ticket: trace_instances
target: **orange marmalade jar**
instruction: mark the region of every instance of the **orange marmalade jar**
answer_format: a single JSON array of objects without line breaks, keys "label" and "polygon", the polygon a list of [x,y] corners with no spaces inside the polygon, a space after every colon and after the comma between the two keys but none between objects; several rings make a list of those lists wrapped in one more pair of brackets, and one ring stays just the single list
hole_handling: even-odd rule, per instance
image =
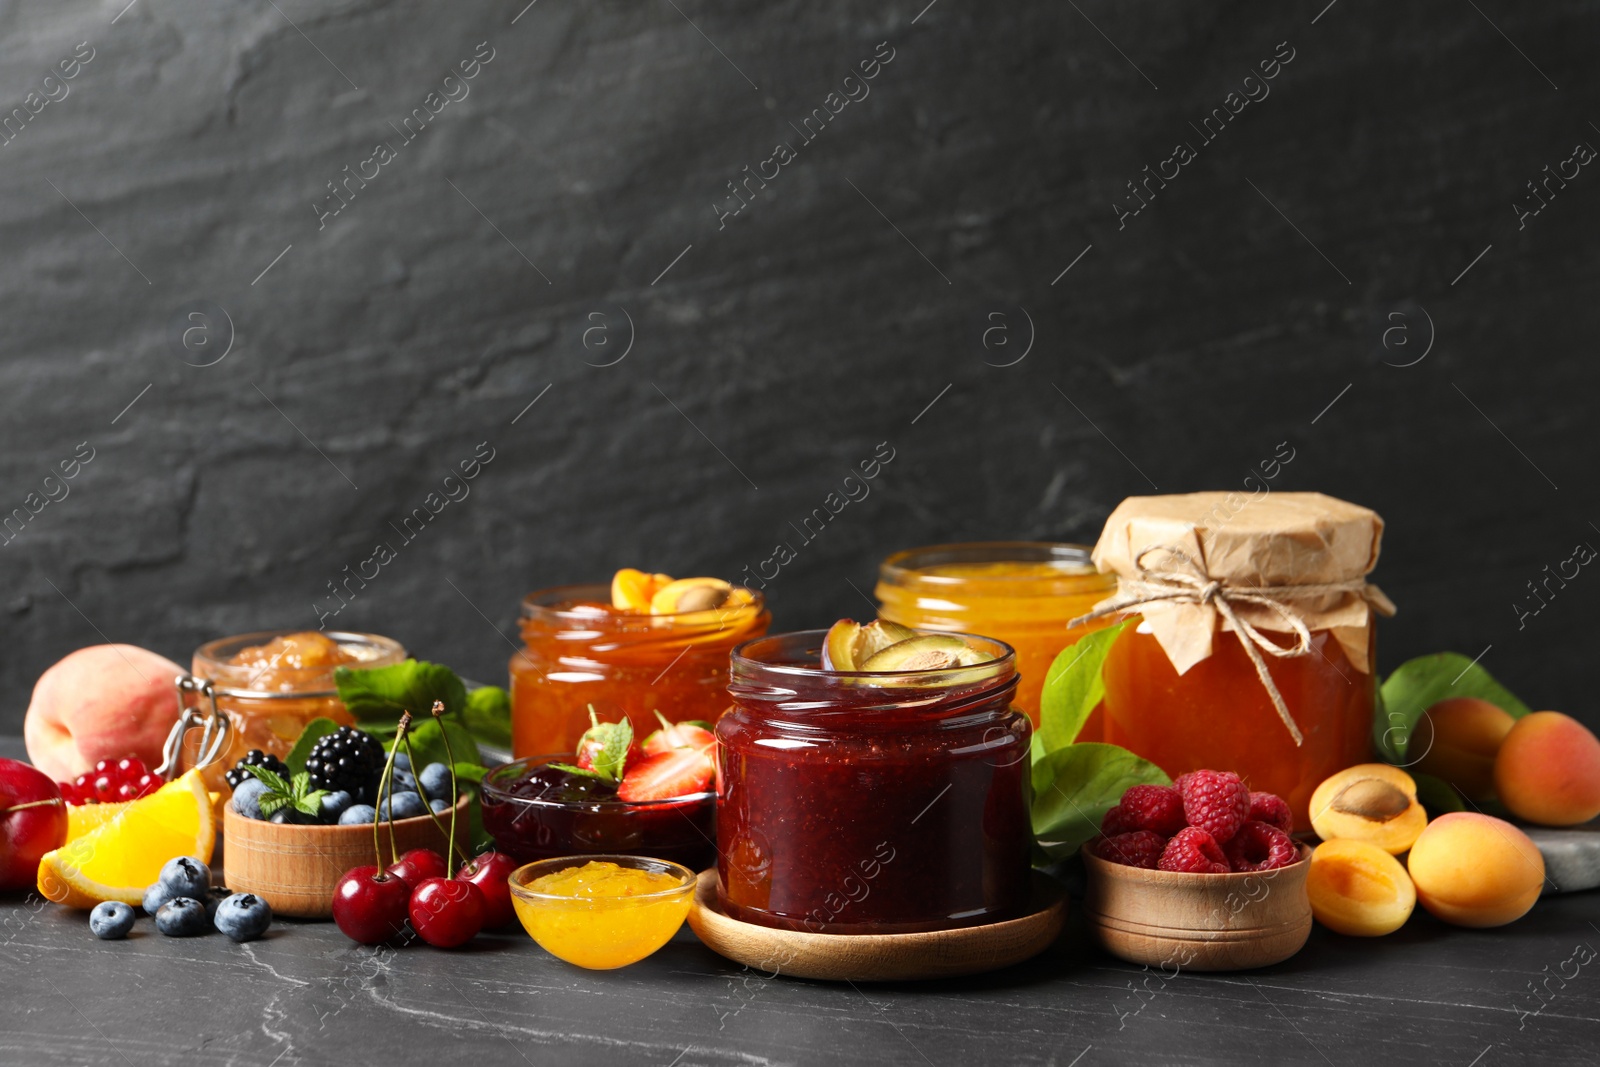
[{"label": "orange marmalade jar", "polygon": [[746,640],[764,635],[772,619],[759,592],[749,591],[738,607],[659,614],[642,614],[612,608],[609,587],[576,585],[549,589],[528,595],[523,601],[521,627],[525,647],[509,660],[514,757],[571,754],[590,723],[590,707],[601,721],[616,721],[626,715],[639,738],[659,728],[656,711],[671,722],[697,719],[714,723],[728,704],[726,689],[731,649]]},{"label": "orange marmalade jar", "polygon": [[[1087,613],[1115,589],[1115,577],[1097,571],[1086,546],[1041,542],[986,542],[923,547],[897,552],[883,562],[876,590],[881,618],[912,628],[978,634],[1002,641],[1014,648],[1020,683],[1013,703],[1038,727],[1041,693],[1047,671],[1060,651],[1090,631],[1112,624],[1104,617],[1074,628],[1068,621]],[[1100,715],[1095,715],[1080,734],[1081,740],[1100,740]]]},{"label": "orange marmalade jar", "polygon": [[[207,766],[205,776],[212,790],[223,788],[223,775],[252,748],[280,756],[288,753],[309,721],[323,716],[349,726],[355,723],[336,693],[333,677],[336,667],[379,667],[404,662],[407,652],[398,642],[386,637],[361,633],[310,631],[276,631],[244,634],[212,641],[195,650],[191,670],[195,679],[211,682],[218,709],[229,719],[227,744],[216,760]],[[200,738],[193,733],[185,737],[185,766],[192,766]]]},{"label": "orange marmalade jar", "polygon": [[[1153,761],[1171,776],[1202,768],[1236,771],[1252,789],[1277,793],[1291,805],[1297,830],[1308,830],[1311,791],[1331,773],[1370,759],[1375,696],[1375,613],[1393,614],[1393,604],[1365,578],[1377,561],[1383,521],[1368,509],[1316,493],[1196,494],[1128,499],[1114,511],[1094,552],[1096,563],[1119,578],[1118,592],[1101,607],[1136,617],[1115,641],[1103,667],[1105,739]],[[1271,681],[1270,690],[1257,671],[1258,659]]]}]

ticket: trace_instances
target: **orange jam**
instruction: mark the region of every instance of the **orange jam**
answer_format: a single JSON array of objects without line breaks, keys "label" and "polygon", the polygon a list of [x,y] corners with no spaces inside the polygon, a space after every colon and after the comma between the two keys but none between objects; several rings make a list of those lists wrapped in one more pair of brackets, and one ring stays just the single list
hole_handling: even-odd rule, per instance
[{"label": "orange jam", "polygon": [[[1085,546],[1037,542],[992,542],[925,547],[896,553],[883,562],[876,591],[882,618],[913,628],[971,633],[1000,640],[1014,648],[1021,680],[1013,703],[1038,727],[1041,691],[1050,665],[1061,650],[1084,634],[1111,624],[1104,618],[1073,629],[1066,622],[1091,611],[1095,604],[1115,592],[1116,577],[1098,573]],[[1080,740],[1100,740],[1100,715],[1096,712],[1080,735]]]},{"label": "orange jam", "polygon": [[[338,666],[379,667],[404,661],[405,650],[391,639],[370,634],[308,631],[246,634],[211,642],[195,651],[192,667],[193,676],[213,682],[218,708],[228,716],[230,726],[229,743],[218,759],[203,771],[210,789],[220,789],[224,774],[251,748],[282,756],[290,750],[308,722],[322,716],[350,726],[355,721],[338,698],[332,677]],[[197,730],[185,737],[185,755],[192,761],[200,738]]]},{"label": "orange jam", "polygon": [[[1370,759],[1375,680],[1351,663],[1338,640],[1327,630],[1313,630],[1311,652],[1299,657],[1264,657],[1269,671],[1305,740],[1296,747],[1235,633],[1218,631],[1213,637],[1213,653],[1179,676],[1155,636],[1136,628],[1138,620],[1117,638],[1103,666],[1105,738],[1157,764],[1171,776],[1204,768],[1236,771],[1253,790],[1276,793],[1290,803],[1297,830],[1310,830],[1309,801],[1315,786],[1335,772]],[[1375,662],[1375,652],[1369,630],[1369,662]]]},{"label": "orange jam", "polygon": [[509,659],[514,755],[519,758],[573,752],[590,722],[591,707],[601,721],[614,722],[625,716],[641,739],[658,728],[657,711],[669,721],[700,720],[714,722],[728,704],[726,689],[731,648],[765,632],[771,620],[760,594],[742,589],[731,607],[653,614],[614,608],[608,586],[564,586],[528,595],[523,602],[521,628],[525,647]]},{"label": "orange jam", "polygon": [[687,916],[695,884],[692,873],[683,868],[648,860],[639,861],[655,869],[625,866],[609,861],[591,861],[524,880],[528,874],[569,860],[555,860],[520,869],[511,876],[512,903],[520,921],[531,937],[550,953],[572,964],[591,969],[612,969],[633,963],[653,953],[673,937]]}]

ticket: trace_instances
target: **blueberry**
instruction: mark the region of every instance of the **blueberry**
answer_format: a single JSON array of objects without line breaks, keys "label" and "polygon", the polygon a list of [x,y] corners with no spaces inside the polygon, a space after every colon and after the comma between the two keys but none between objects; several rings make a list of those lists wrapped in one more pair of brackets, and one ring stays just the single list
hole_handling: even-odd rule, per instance
[{"label": "blueberry", "polygon": [[442,814],[448,812],[452,805],[446,800],[442,798],[433,798],[428,802],[431,810],[436,814]]},{"label": "blueberry", "polygon": [[410,771],[396,767],[392,776],[391,786],[394,793],[409,791],[416,791],[417,783],[415,775]]},{"label": "blueberry", "polygon": [[422,791],[428,798],[449,798],[452,793],[452,778],[450,770],[445,764],[435,762],[424,767],[418,779]]},{"label": "blueberry", "polygon": [[211,930],[211,922],[207,917],[204,905],[197,899],[181,896],[172,899],[160,906],[155,915],[156,926],[163,935],[174,937],[186,937],[202,935]]},{"label": "blueberry", "polygon": [[376,811],[373,806],[366,804],[355,804],[345,810],[338,818],[338,825],[369,825],[375,820]]},{"label": "blueberry", "polygon": [[234,790],[232,804],[235,811],[243,817],[258,820],[266,819],[259,805],[260,796],[267,791],[267,787],[257,779],[251,777]]},{"label": "blueberry", "polygon": [[159,881],[149,886],[145,892],[142,903],[143,910],[149,915],[155,915],[161,906],[174,896]]},{"label": "blueberry", "polygon": [[211,872],[206,865],[194,857],[180,856],[168,861],[162,868],[156,883],[164,889],[166,901],[178,897],[186,897],[198,900],[204,897],[211,884]]},{"label": "blueberry", "polygon": [[398,752],[395,757],[394,765],[397,770],[404,770],[410,773],[411,767],[411,763],[410,756],[404,752]]},{"label": "blueberry", "polygon": [[135,915],[134,909],[125,903],[117,901],[105,901],[95,906],[89,917],[89,925],[92,933],[98,938],[105,940],[121,939],[126,937],[134,925]]},{"label": "blueberry", "polygon": [[341,814],[353,804],[354,800],[350,793],[346,791],[340,790],[325,795],[321,800],[320,821],[326,824],[337,823]]},{"label": "blueberry", "polygon": [[411,791],[398,792],[384,804],[382,809],[386,818],[397,820],[426,814],[429,810],[419,794]]},{"label": "blueberry", "polygon": [[227,897],[217,908],[213,920],[216,928],[236,943],[257,939],[272,922],[272,912],[267,903],[253,894],[239,893]]},{"label": "blueberry", "polygon": [[222,901],[231,895],[231,891],[221,886],[212,886],[207,892],[206,896],[202,899],[208,918],[213,917],[218,907]]}]

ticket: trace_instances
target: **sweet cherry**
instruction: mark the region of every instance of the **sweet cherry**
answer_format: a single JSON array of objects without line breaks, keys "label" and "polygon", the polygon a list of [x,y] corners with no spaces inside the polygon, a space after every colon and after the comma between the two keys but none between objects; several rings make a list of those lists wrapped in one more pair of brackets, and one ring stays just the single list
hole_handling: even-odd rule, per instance
[{"label": "sweet cherry", "polygon": [[361,944],[374,945],[388,941],[402,932],[405,926],[411,890],[407,883],[398,877],[379,870],[375,865],[365,865],[348,870],[336,884],[332,904],[333,917],[340,930],[353,940]]},{"label": "sweet cherry", "polygon": [[483,896],[475,883],[441,877],[431,877],[421,882],[410,896],[409,913],[413,927],[419,936],[430,945],[442,948],[454,948],[473,938],[484,926],[485,908]]},{"label": "sweet cherry", "polygon": [[387,868],[387,873],[401,879],[414,889],[428,879],[448,877],[449,870],[445,859],[432,849],[416,848],[402,854],[399,859]]},{"label": "sweet cherry", "polygon": [[44,854],[62,845],[67,840],[68,816],[57,785],[43,773],[21,761],[0,758],[0,891],[27,889],[34,886],[40,861]]},{"label": "sweet cherry", "polygon": [[483,929],[497,929],[511,924],[516,918],[509,887],[509,876],[519,865],[516,860],[504,853],[490,850],[478,855],[461,866],[454,876],[456,880],[473,883],[479,890],[484,902]]}]

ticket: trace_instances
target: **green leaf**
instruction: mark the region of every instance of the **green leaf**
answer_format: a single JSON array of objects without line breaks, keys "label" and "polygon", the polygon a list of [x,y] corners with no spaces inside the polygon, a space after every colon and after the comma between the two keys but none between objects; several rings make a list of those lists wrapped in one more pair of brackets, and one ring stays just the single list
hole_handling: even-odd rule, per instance
[{"label": "green leaf", "polygon": [[1418,800],[1432,817],[1454,812],[1459,812],[1468,810],[1457,790],[1443,779],[1430,775],[1411,772],[1411,776],[1416,784]]},{"label": "green leaf", "polygon": [[1118,746],[1100,743],[1078,743],[1047,753],[1034,768],[1035,783],[1044,783],[1033,798],[1032,821],[1036,837],[1052,859],[1060,860],[1075,853],[1080,846],[1098,833],[1104,814],[1119,801],[1129,787],[1139,784],[1170,785],[1170,779],[1159,767]]},{"label": "green leaf", "polygon": [[339,724],[333,720],[325,717],[318,717],[308,722],[292,749],[284,758],[284,762],[292,772],[302,771],[312,748],[319,739],[337,731]]},{"label": "green leaf", "polygon": [[[454,762],[482,763],[482,758],[473,736],[459,721],[456,716],[447,714],[438,720],[428,716],[408,730],[407,737],[411,747],[414,773],[420,773],[422,768],[434,762],[450,765]],[[446,748],[443,737],[448,730],[450,749]]]},{"label": "green leaf", "polygon": [[1102,666],[1113,643],[1129,623],[1123,623],[1087,634],[1075,643],[1064,648],[1054,661],[1046,674],[1041,701],[1039,736],[1045,752],[1053,752],[1072,744],[1088,717],[1103,698]]},{"label": "green leaf", "polygon": [[293,802],[287,794],[269,792],[261,795],[258,802],[263,815],[269,816]]},{"label": "green leaf", "polygon": [[1381,698],[1375,705],[1373,740],[1379,755],[1390,763],[1404,765],[1409,741],[1416,724],[1426,710],[1441,700],[1452,697],[1478,697],[1496,705],[1515,718],[1527,715],[1530,710],[1524,703],[1502,686],[1480,665],[1460,653],[1444,652],[1419,657],[1405,662],[1385,679],[1380,689]]},{"label": "green leaf", "polygon": [[292,803],[296,809],[307,815],[320,816],[322,799],[329,794],[326,790],[313,790],[304,794],[293,798]]},{"label": "green leaf", "polygon": [[580,739],[580,752],[586,749],[592,752],[590,761],[597,776],[605,780],[614,782],[621,779],[628,754],[634,736],[631,723],[626,717],[615,723],[600,723],[592,705],[589,710],[592,726]]},{"label": "green leaf", "polygon": [[455,762],[453,769],[458,782],[480,783],[488,772],[490,768],[475,763],[461,762]]},{"label": "green leaf", "polygon": [[549,763],[547,766],[578,775],[590,777],[605,780],[604,776],[595,771],[581,768],[574,765],[562,763]]},{"label": "green leaf", "polygon": [[276,773],[268,768],[256,765],[246,765],[246,770],[265,785],[269,793],[263,795],[264,802],[270,794],[276,794],[287,798],[292,792],[292,786]]},{"label": "green leaf", "polygon": [[338,667],[335,672],[335,684],[341,700],[360,724],[386,724],[391,728],[403,711],[409,711],[414,720],[428,720],[434,701],[443,701],[447,713],[459,714],[466,703],[466,690],[459,677],[447,667],[423,661],[408,660],[402,663],[380,668],[360,668]]},{"label": "green leaf", "polygon": [[511,748],[510,696],[505,689],[493,686],[484,686],[467,693],[462,718],[466,727],[480,743],[503,749]]}]

